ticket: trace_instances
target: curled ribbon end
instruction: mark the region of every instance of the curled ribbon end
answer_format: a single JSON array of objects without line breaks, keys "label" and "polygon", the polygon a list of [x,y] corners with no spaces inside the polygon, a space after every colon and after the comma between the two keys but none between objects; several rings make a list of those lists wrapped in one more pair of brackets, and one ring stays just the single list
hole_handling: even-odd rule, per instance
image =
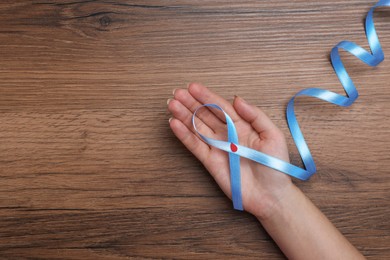
[{"label": "curled ribbon end", "polygon": [[[195,116],[199,108],[197,108],[192,117],[192,123],[195,130],[202,138],[205,142],[221,150],[229,152],[229,160],[232,198],[234,209],[239,210],[243,210],[243,206],[241,190],[240,156],[246,158],[302,180],[308,180],[310,176],[316,172],[316,167],[312,156],[301,131],[294,111],[294,99],[298,96],[304,95],[314,97],[341,106],[349,106],[357,99],[358,93],[342,62],[339,53],[339,48],[349,52],[365,63],[371,66],[376,66],[385,58],[376,33],[373,21],[373,12],[376,7],[385,6],[390,7],[390,0],[380,0],[375,6],[371,8],[366,18],[366,36],[372,53],[368,52],[361,47],[352,42],[346,41],[342,41],[333,48],[331,52],[331,63],[346,93],[346,97],[341,95],[327,90],[316,88],[310,88],[302,90],[290,99],[286,111],[288,124],[293,139],[298,149],[299,154],[303,161],[305,167],[301,168],[279,159],[256,150],[238,144],[238,137],[234,123],[222,108],[215,104],[205,104],[200,107],[209,107],[217,109],[223,112],[226,119],[228,136],[227,141],[216,140],[204,136],[199,133],[195,124]],[[240,149],[238,152],[239,145]]]}]

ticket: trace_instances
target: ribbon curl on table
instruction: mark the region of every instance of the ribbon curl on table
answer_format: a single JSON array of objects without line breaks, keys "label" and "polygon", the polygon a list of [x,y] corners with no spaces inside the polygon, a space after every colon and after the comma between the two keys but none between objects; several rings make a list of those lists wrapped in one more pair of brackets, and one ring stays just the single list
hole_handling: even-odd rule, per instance
[{"label": "ribbon curl on table", "polygon": [[[208,144],[229,153],[229,158],[230,174],[232,198],[234,209],[243,210],[241,188],[240,157],[244,157],[299,179],[306,180],[316,172],[316,166],[307,144],[301,131],[294,112],[294,101],[296,97],[305,95],[321,99],[339,106],[349,107],[358,97],[358,93],[340,58],[339,49],[342,49],[350,53],[368,65],[372,66],[376,66],[384,60],[384,54],[375,29],[373,19],[373,11],[378,7],[390,6],[390,0],[381,0],[374,6],[369,11],[366,17],[365,24],[366,35],[371,51],[371,53],[354,43],[349,41],[343,41],[337,44],[331,51],[330,57],[332,66],[346,93],[346,97],[328,90],[316,88],[309,88],[300,91],[292,97],[288,103],[286,113],[288,125],[293,139],[296,145],[304,165],[305,169],[296,166],[274,157],[244,146],[239,145],[238,136],[233,122],[227,113],[225,113],[221,107],[215,104],[206,104],[198,108],[193,114],[192,121],[194,128],[201,138]],[[201,107],[208,107],[220,110],[224,113],[226,120],[228,136],[227,141],[216,140],[203,135],[197,130],[195,122],[196,114]]]}]

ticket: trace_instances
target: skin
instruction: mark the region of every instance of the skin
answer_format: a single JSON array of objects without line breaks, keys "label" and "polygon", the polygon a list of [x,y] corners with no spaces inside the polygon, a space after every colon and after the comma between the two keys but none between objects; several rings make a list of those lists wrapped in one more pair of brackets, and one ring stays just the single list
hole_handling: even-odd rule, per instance
[{"label": "skin", "polygon": [[[289,259],[365,259],[294,184],[289,176],[249,160],[241,159],[241,174],[242,196],[244,209],[255,216]],[[247,103],[244,99],[235,96],[233,105],[201,84],[193,83],[186,89],[174,89],[173,98],[168,100],[168,109],[172,115],[169,121],[169,125],[176,136],[200,161],[206,168],[226,195],[231,199],[228,157],[227,153],[206,144],[196,133],[192,125],[192,115],[196,108],[203,104],[212,103],[218,104],[233,120],[239,136],[240,144],[289,162],[289,156],[286,141],[284,135],[260,109]],[[227,132],[223,114],[203,107],[197,114],[196,124],[199,131],[206,136],[216,139],[222,140],[226,139]]]}]

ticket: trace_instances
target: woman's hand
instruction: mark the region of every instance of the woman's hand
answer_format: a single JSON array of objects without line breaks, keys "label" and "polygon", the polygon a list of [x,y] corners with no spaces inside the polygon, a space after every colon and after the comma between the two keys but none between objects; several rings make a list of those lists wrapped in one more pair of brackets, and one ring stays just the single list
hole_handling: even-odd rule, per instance
[{"label": "woman's hand", "polygon": [[[220,106],[234,121],[238,134],[240,144],[289,162],[289,157],[286,142],[282,133],[260,109],[247,103],[241,97],[235,97],[232,104],[200,84],[193,83],[186,89],[175,89],[174,98],[168,100],[168,108],[173,117],[170,121],[170,126],[177,138],[197,157],[210,173],[227,196],[231,198],[228,154],[205,143],[196,133],[192,124],[192,113],[203,104],[215,103]],[[260,218],[264,218],[269,215],[274,207],[281,199],[286,190],[293,185],[289,176],[247,159],[241,157],[241,179],[243,204],[245,210]],[[217,111],[203,107],[197,114],[196,124],[199,131],[203,134],[214,139],[226,140],[227,132],[224,115]]]}]

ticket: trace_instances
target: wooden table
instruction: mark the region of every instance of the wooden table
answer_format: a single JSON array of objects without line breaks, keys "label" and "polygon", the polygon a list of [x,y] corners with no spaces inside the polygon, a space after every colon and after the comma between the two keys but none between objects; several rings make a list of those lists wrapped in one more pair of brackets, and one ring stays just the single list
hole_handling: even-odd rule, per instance
[{"label": "wooden table", "polygon": [[[183,1],[5,1],[0,4],[0,255],[5,258],[26,258],[122,259],[127,258],[232,259],[243,258],[268,259],[284,259],[283,255],[255,218],[248,214],[234,211],[231,204],[202,166],[175,138],[169,128],[166,102],[174,88],[185,88],[190,81],[202,82],[230,101],[235,93],[260,106],[287,135],[293,164],[302,165],[285,123],[285,107],[290,97],[302,88],[319,87],[344,93],[329,63],[329,54],[332,47],[341,40],[350,40],[367,47],[362,20],[375,1],[319,1]],[[342,53],[342,57],[360,93],[360,98],[350,108],[342,108],[310,98],[299,98],[296,112],[318,167],[318,173],[308,182],[295,181],[299,186],[355,246],[371,259],[388,259],[390,252],[389,197],[390,139],[390,59],[386,60],[376,68],[369,67],[350,55]],[[375,15],[376,26],[385,54],[390,57],[390,10],[382,8]]]}]

